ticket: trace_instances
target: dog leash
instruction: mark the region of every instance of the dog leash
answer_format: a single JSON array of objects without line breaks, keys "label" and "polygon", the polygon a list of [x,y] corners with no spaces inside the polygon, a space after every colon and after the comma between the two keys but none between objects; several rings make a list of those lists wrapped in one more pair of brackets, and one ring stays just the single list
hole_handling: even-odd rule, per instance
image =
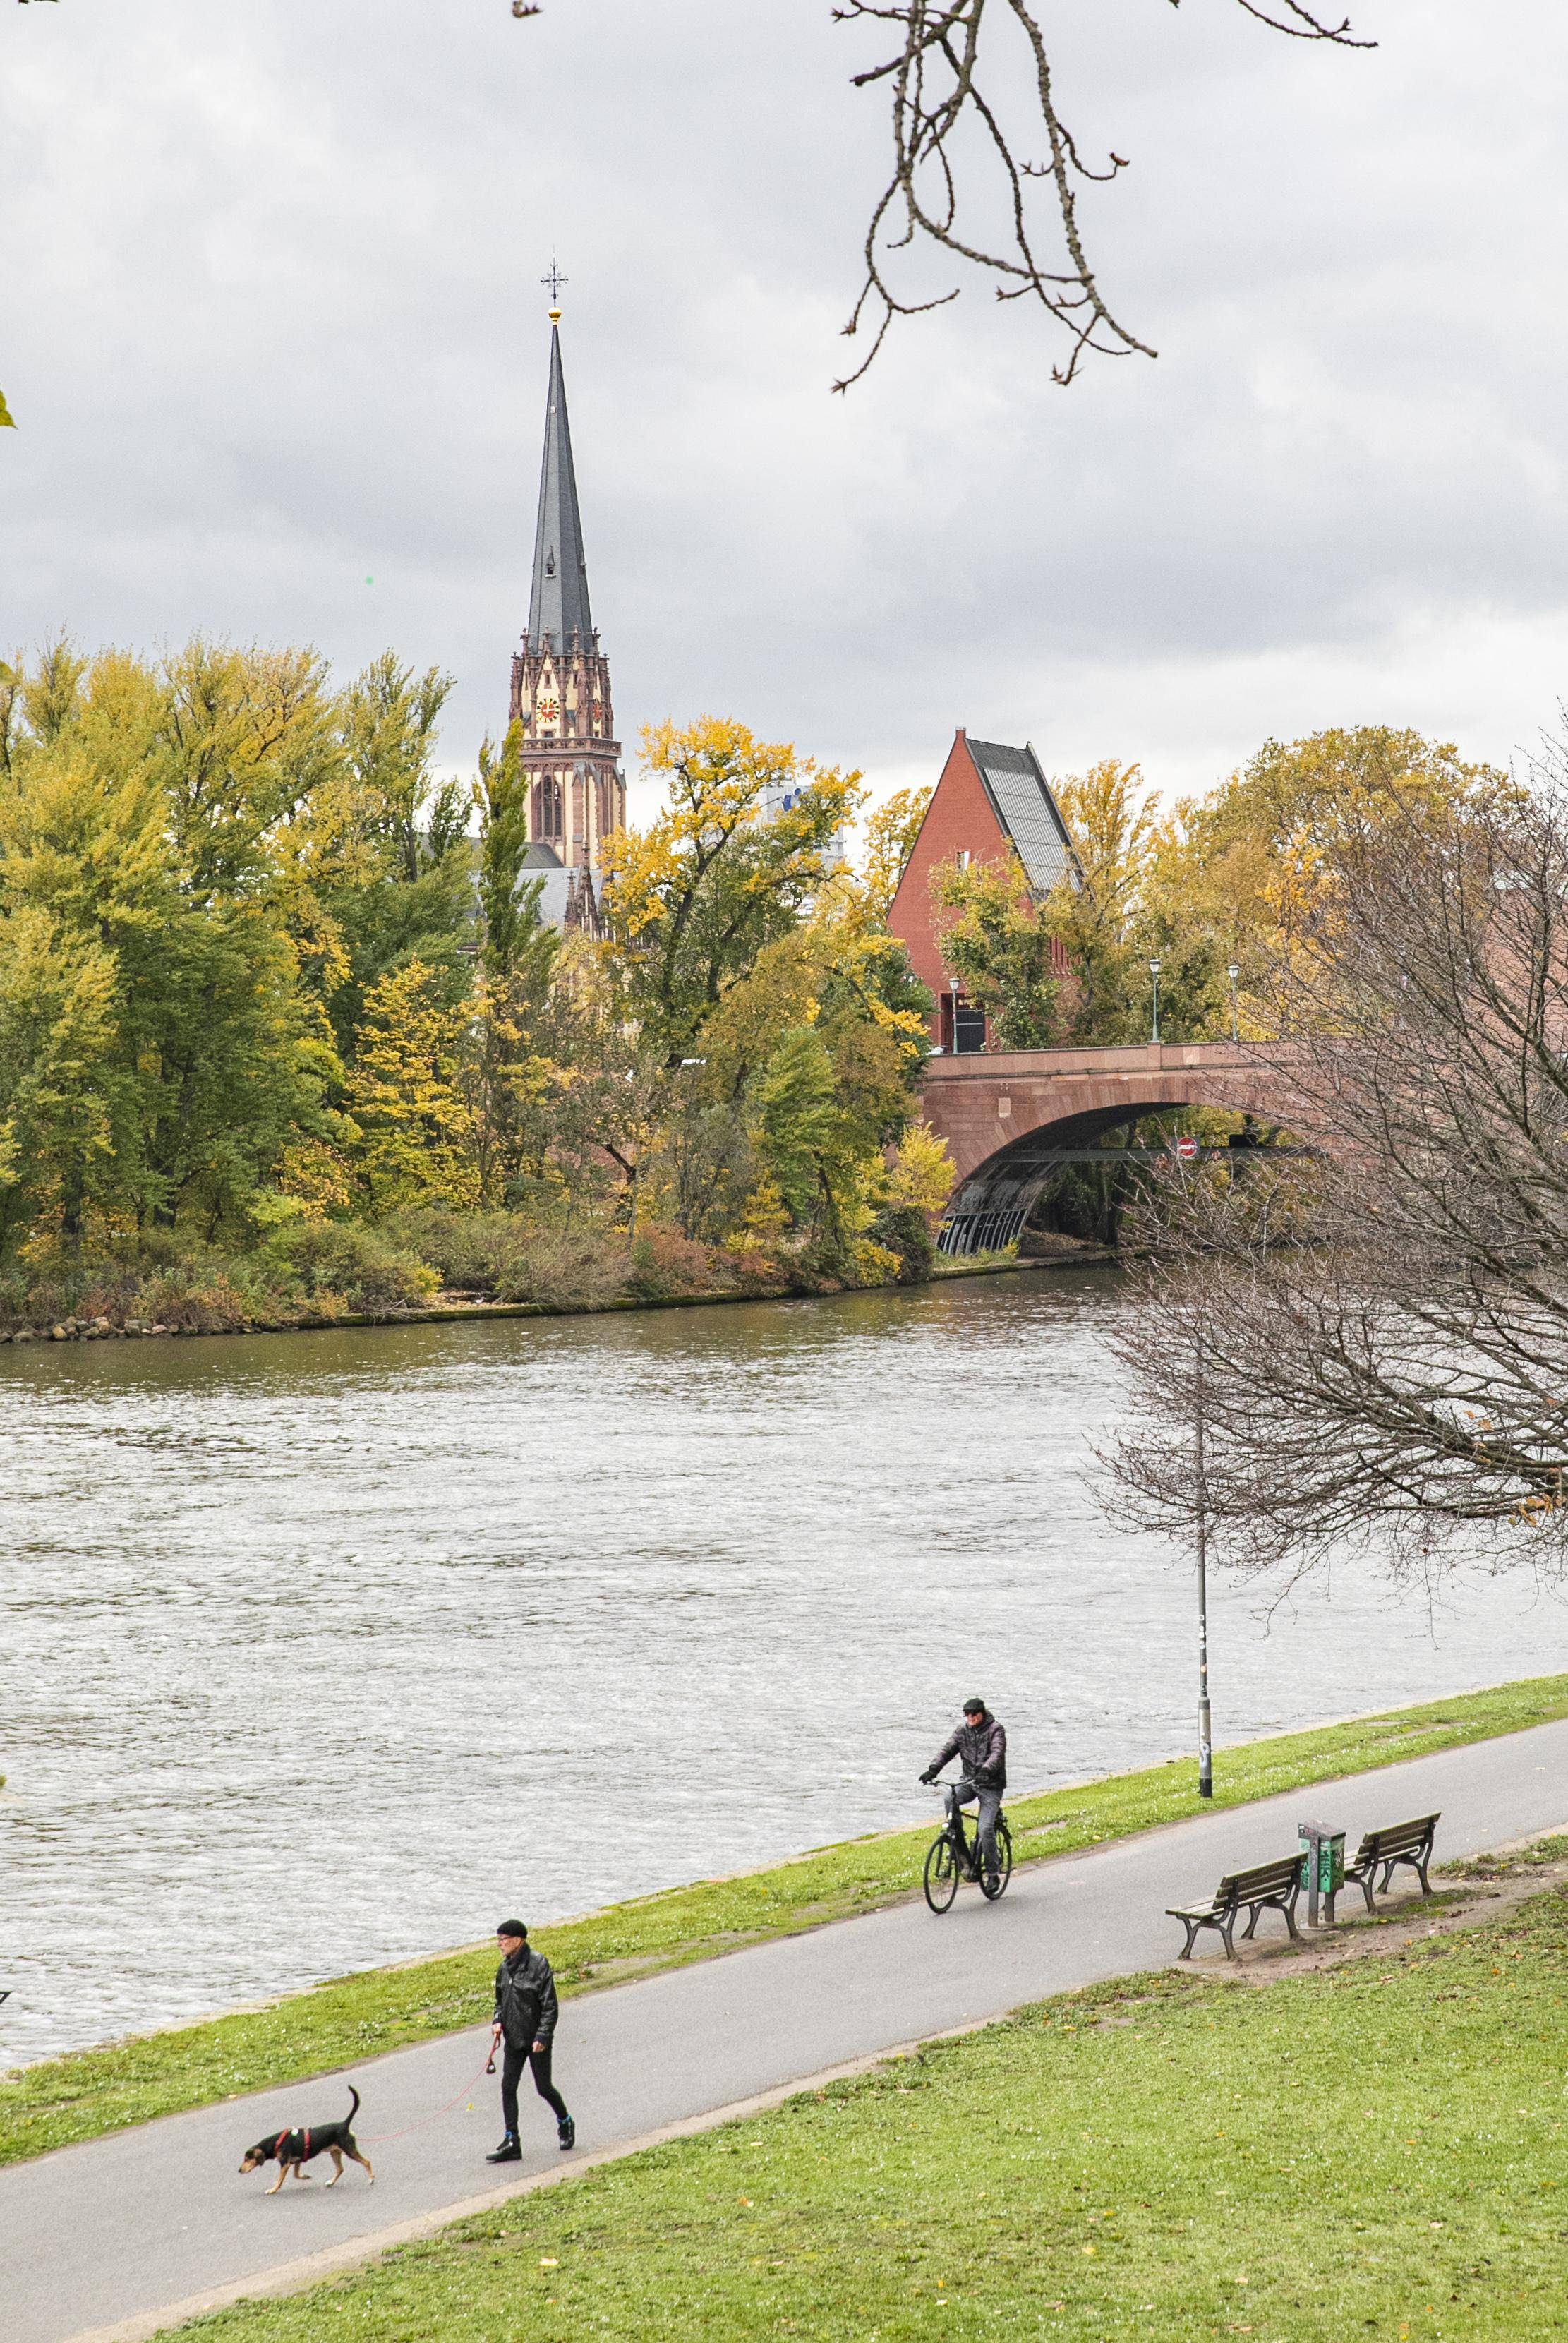
[{"label": "dog leash", "polygon": [[443,2107],[414,2123],[389,2133],[365,2137],[364,2145],[377,2145],[406,2136],[437,2119],[465,2098],[487,2072],[493,2071],[493,2063],[487,2058],[487,2063],[482,2066],[457,2095]]}]

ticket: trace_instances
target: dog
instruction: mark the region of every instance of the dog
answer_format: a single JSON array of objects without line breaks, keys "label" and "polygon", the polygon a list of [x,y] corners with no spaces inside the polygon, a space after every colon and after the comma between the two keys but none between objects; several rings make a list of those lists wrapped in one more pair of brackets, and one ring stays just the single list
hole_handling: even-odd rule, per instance
[{"label": "dog", "polygon": [[361,2165],[374,2186],[374,2169],[356,2143],[351,2127],[361,2102],[358,2092],[350,2085],[351,2106],[346,2119],[323,2126],[286,2129],[266,2137],[246,2150],[238,2170],[247,2176],[276,2157],[280,2166],[278,2179],[267,2194],[279,2193],[292,2168],[296,2178],[304,2178],[303,2166],[321,2153],[330,2153],[336,2167],[328,2188],[342,2177],[345,2157]]}]

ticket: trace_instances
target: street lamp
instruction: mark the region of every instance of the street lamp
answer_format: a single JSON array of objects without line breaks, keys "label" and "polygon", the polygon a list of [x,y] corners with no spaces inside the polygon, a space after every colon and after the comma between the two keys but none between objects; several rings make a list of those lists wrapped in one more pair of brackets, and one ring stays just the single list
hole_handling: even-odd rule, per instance
[{"label": "street lamp", "polygon": [[1160,1041],[1159,1020],[1159,980],[1162,963],[1159,958],[1151,958],[1148,963],[1151,978],[1151,1045],[1158,1046]]},{"label": "street lamp", "polygon": [[1237,990],[1240,971],[1239,967],[1234,961],[1228,965],[1227,973],[1230,988],[1231,1021],[1231,1037],[1234,1044],[1239,1041]]},{"label": "street lamp", "polygon": [[1196,1506],[1195,1514],[1199,1640],[1199,1797],[1211,1800],[1213,1793],[1211,1718],[1210,1699],[1206,1574],[1207,1546],[1207,1504],[1202,1333],[1199,1334],[1196,1346],[1195,1473]]}]

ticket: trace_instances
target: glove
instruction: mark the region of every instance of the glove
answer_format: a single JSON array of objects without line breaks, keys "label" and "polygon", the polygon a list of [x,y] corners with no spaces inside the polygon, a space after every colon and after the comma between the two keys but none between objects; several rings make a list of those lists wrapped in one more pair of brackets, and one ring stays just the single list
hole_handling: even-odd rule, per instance
[{"label": "glove", "polygon": [[920,1779],[922,1785],[930,1785],[936,1779],[933,1771],[929,1770],[921,1774]]}]

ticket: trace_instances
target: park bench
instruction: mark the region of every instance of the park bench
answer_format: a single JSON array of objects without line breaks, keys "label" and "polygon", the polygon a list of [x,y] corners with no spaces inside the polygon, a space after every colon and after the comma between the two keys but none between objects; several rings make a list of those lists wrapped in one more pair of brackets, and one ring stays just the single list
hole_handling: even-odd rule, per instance
[{"label": "park bench", "polygon": [[1231,1932],[1241,1910],[1251,1913],[1243,1937],[1251,1938],[1261,1911],[1270,1907],[1282,1911],[1292,1938],[1299,1935],[1295,1920],[1295,1905],[1301,1890],[1302,1857],[1296,1854],[1223,1877],[1211,1900],[1184,1907],[1168,1907],[1168,1916],[1181,1919],[1188,1934],[1181,1959],[1191,1958],[1197,1933],[1209,1926],[1221,1933],[1227,1957],[1235,1958]]},{"label": "park bench", "polygon": [[[1430,1892],[1427,1873],[1440,1813],[1365,1833],[1353,1862],[1345,1868],[1344,1883],[1362,1886],[1369,1914],[1374,1910],[1374,1881],[1380,1865],[1383,1873],[1379,1892],[1387,1895],[1393,1868],[1403,1864],[1416,1870],[1423,1895]],[[1328,1918],[1332,1924],[1334,1917],[1334,1896],[1328,1898]]]}]

